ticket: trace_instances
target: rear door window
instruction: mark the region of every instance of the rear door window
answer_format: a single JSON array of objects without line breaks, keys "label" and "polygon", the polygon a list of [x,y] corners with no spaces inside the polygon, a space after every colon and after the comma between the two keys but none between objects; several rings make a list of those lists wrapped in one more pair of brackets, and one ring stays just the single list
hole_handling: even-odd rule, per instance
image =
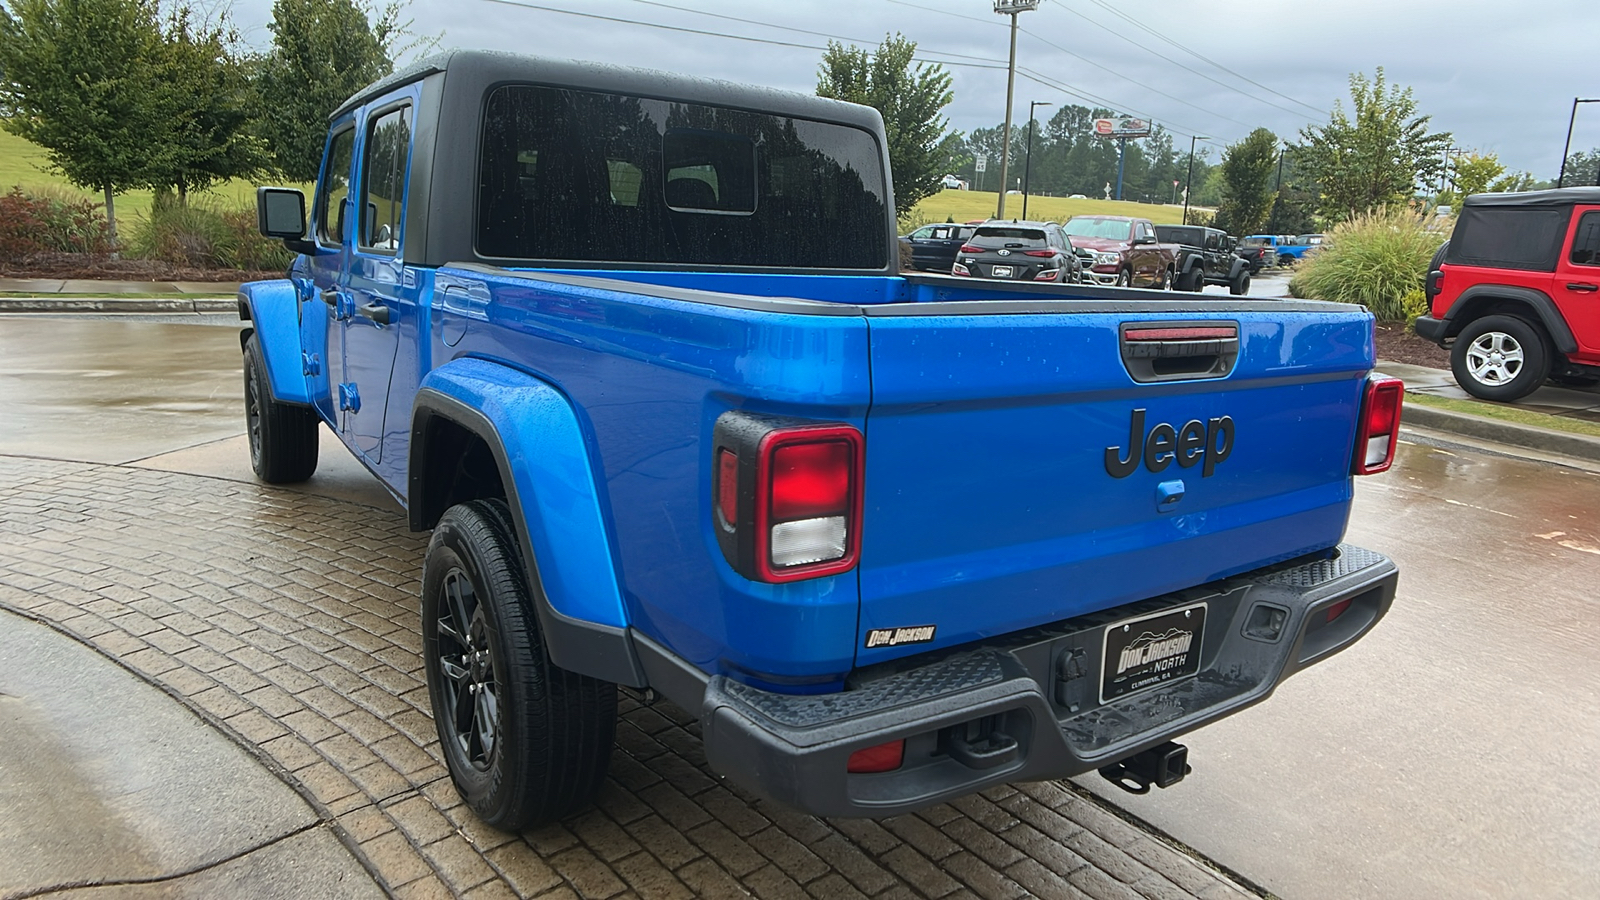
[{"label": "rear door window", "polygon": [[410,106],[405,106],[383,113],[370,121],[363,153],[362,180],[364,202],[361,232],[358,247],[363,250],[380,253],[394,253],[399,245],[412,131]]}]

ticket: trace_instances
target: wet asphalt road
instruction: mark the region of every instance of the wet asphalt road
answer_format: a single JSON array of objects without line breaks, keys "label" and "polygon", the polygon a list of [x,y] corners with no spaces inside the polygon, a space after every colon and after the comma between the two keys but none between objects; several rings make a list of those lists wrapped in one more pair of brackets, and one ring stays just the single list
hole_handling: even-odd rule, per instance
[{"label": "wet asphalt road", "polygon": [[[1456,447],[1407,442],[1393,472],[1361,481],[1348,539],[1393,556],[1402,568],[1401,592],[1389,617],[1361,644],[1291,680],[1267,703],[1189,736],[1194,774],[1181,785],[1143,798],[1124,795],[1094,777],[1079,780],[1180,840],[1285,898],[1600,896],[1600,786],[1593,763],[1600,732],[1600,477],[1575,470]],[[0,316],[0,453],[146,466],[237,479],[250,477],[240,414],[237,323],[225,317],[167,319]],[[324,465],[306,490],[382,505],[393,503],[333,442],[324,443]]]}]

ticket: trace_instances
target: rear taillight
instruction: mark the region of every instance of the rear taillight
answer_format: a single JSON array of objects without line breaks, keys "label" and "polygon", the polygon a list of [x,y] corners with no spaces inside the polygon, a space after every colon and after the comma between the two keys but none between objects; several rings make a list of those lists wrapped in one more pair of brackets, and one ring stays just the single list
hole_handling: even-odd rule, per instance
[{"label": "rear taillight", "polygon": [[964,243],[959,249],[959,253],[978,253],[982,252],[982,248],[975,245]]},{"label": "rear taillight", "polygon": [[1059,254],[1055,249],[1045,249],[1043,250],[1029,250],[1023,251],[1026,256],[1034,257],[1053,258]]},{"label": "rear taillight", "polygon": [[1352,604],[1354,598],[1346,598],[1335,603],[1328,607],[1326,613],[1326,621],[1330,623],[1337,619],[1347,611]]},{"label": "rear taillight", "polygon": [[1373,376],[1368,379],[1362,405],[1357,439],[1354,451],[1352,473],[1358,475],[1369,475],[1386,471],[1392,463],[1397,443],[1404,387],[1399,379],[1383,376]]},{"label": "rear taillight", "polygon": [[847,772],[855,774],[866,774],[887,772],[898,769],[903,764],[905,740],[900,739],[853,752],[847,760]]},{"label": "rear taillight", "polygon": [[715,433],[717,536],[729,563],[745,577],[766,582],[785,582],[841,573],[854,567],[859,555],[862,493],[863,443],[860,432],[848,425],[804,423],[730,411],[719,418]]},{"label": "rear taillight", "polygon": [[970,272],[964,264],[958,262],[953,264],[951,274],[957,276],[966,276],[970,277]]},{"label": "rear taillight", "polygon": [[1037,274],[1034,279],[1036,281],[1055,281],[1061,273],[1061,269],[1048,269]]}]

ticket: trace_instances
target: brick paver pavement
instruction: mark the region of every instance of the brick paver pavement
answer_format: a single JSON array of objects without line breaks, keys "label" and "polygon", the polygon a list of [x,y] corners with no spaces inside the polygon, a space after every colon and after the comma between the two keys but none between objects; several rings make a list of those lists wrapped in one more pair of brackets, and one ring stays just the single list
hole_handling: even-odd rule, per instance
[{"label": "brick paver pavement", "polygon": [[134,468],[0,456],[0,606],[40,620],[88,644],[161,688],[245,746],[305,796],[379,881],[397,897],[688,898],[1016,898],[1240,898],[1254,896],[1242,886],[1160,839],[1126,822],[1067,783],[1038,783],[996,788],[918,813],[880,821],[826,820],[802,815],[723,783],[708,770],[694,719],[670,704],[624,699],[610,775],[596,808],[554,826],[517,835],[486,828],[463,806],[445,773],[429,712],[420,654],[416,593],[425,536],[410,534],[400,514],[258,485]]}]

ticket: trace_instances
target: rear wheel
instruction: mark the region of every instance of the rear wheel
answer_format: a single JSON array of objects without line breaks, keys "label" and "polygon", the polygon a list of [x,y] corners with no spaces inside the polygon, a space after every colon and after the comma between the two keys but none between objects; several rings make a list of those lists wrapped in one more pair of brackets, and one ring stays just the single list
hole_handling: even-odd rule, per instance
[{"label": "rear wheel", "polygon": [[436,526],[424,561],[421,613],[425,669],[434,718],[450,774],[459,794],[486,824],[512,832],[553,821],[591,802],[604,777],[613,746],[617,711],[615,685],[558,668],[549,661],[508,509],[501,500],[478,500],[449,508]]},{"label": "rear wheel", "polygon": [[1204,270],[1202,266],[1196,265],[1187,273],[1181,285],[1181,290],[1192,292],[1200,292],[1203,288],[1205,284]]},{"label": "rear wheel", "polygon": [[253,334],[246,340],[243,362],[245,409],[252,468],[261,481],[274,484],[303,482],[312,476],[317,466],[319,445],[318,420],[314,409],[282,403],[272,398],[267,374],[258,336]]},{"label": "rear wheel", "polygon": [[1549,355],[1543,335],[1535,326],[1520,318],[1500,315],[1484,317],[1468,324],[1458,336],[1451,352],[1452,370],[1459,385],[1469,393],[1482,399],[1507,402],[1527,396],[1543,384],[1550,372]]},{"label": "rear wheel", "polygon": [[1251,282],[1251,276],[1248,270],[1242,269],[1230,280],[1229,286],[1230,294],[1237,296],[1247,295]]}]

